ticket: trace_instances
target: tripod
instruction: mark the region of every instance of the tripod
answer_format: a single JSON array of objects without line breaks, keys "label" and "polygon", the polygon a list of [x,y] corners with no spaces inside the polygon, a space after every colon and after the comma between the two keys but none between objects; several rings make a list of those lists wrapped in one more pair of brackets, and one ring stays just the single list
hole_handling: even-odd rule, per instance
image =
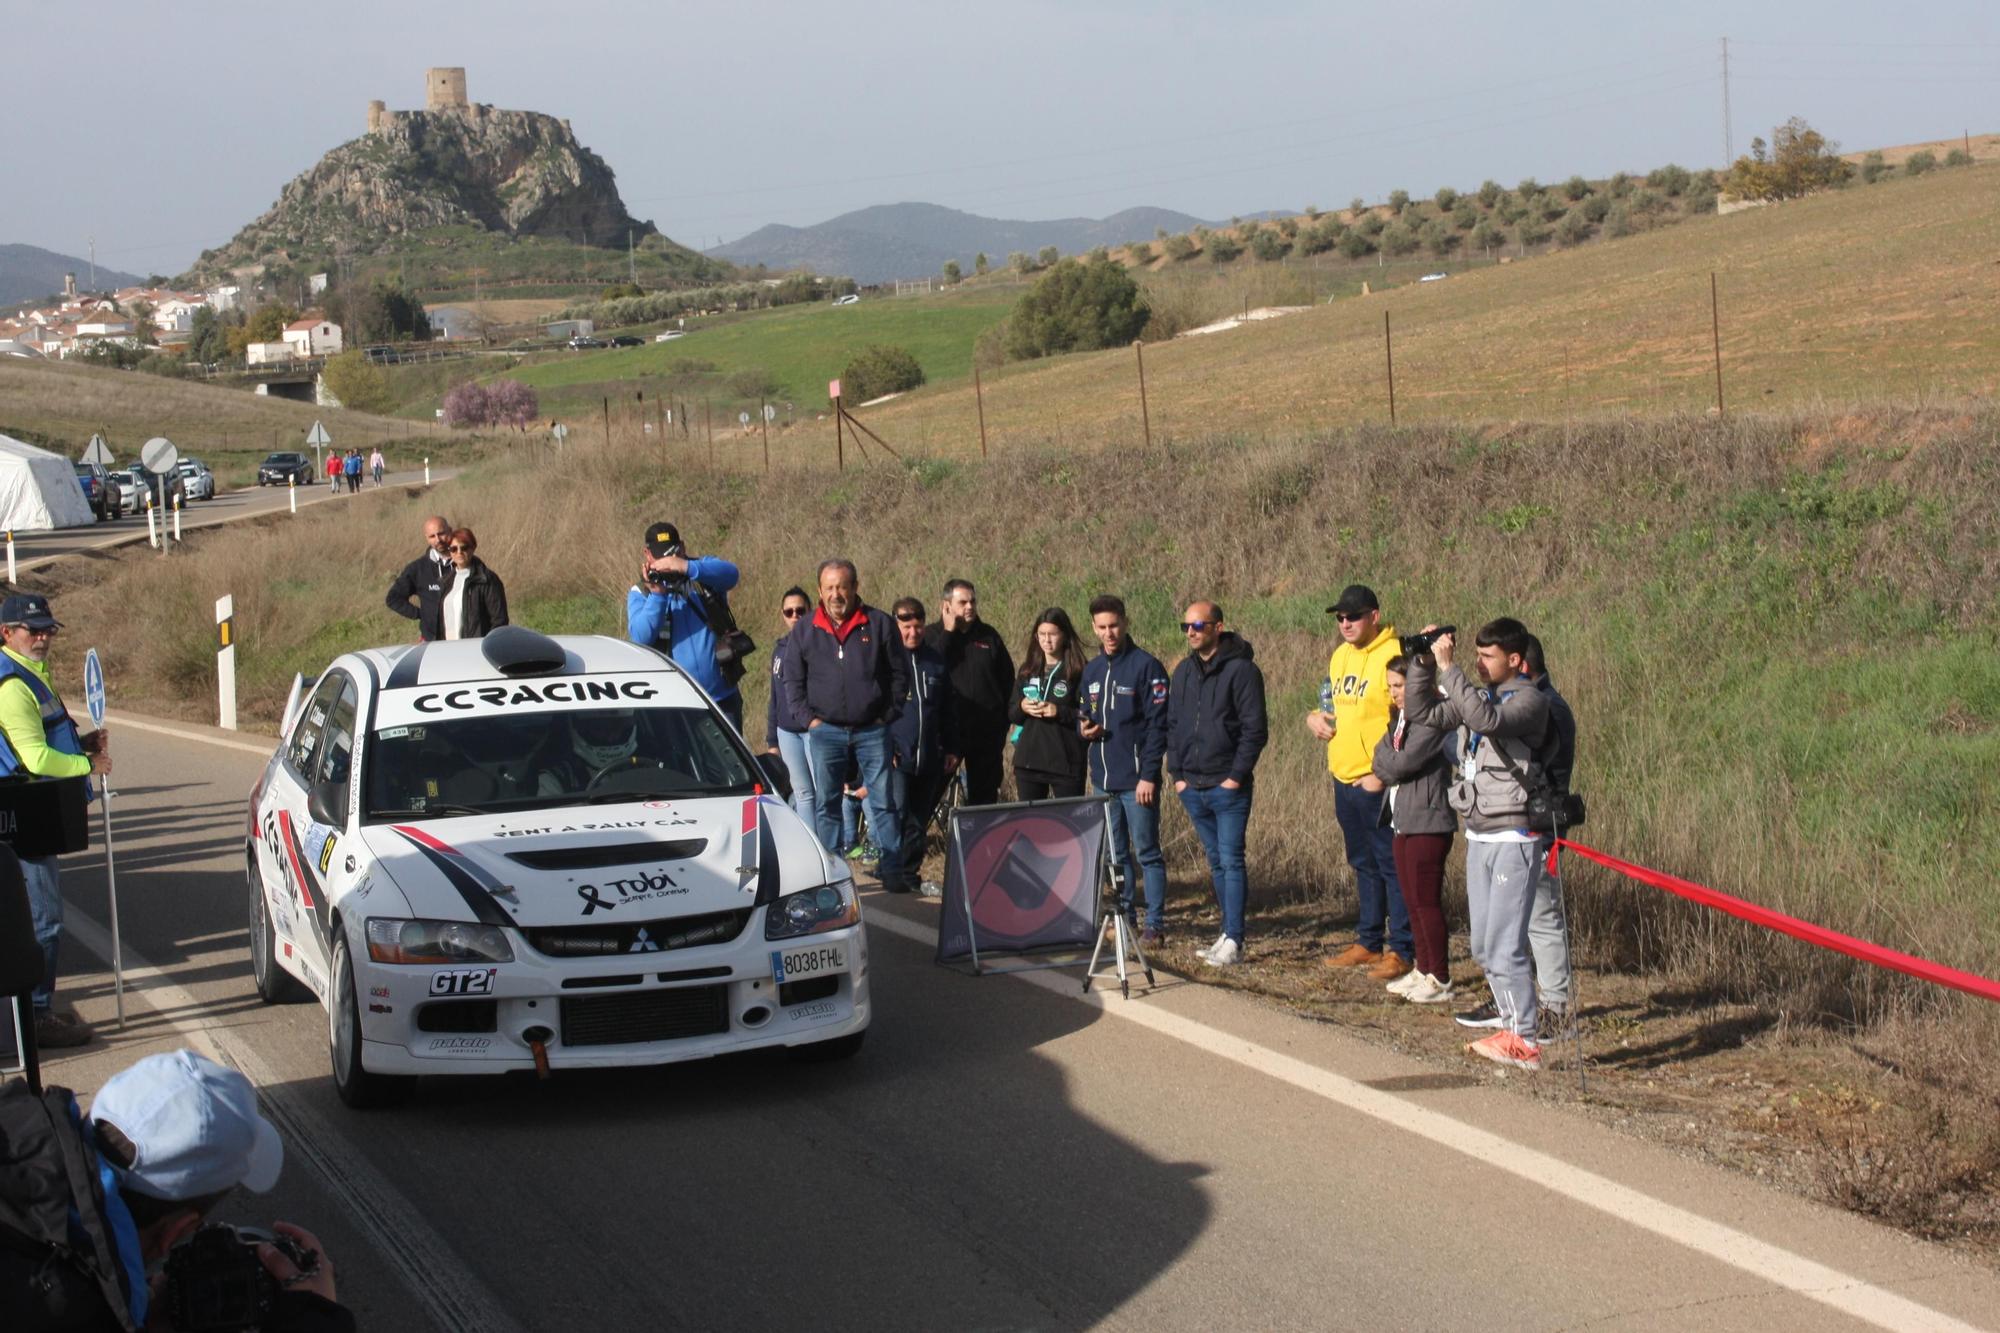
[{"label": "tripod", "polygon": [[[1122,998],[1129,998],[1130,971],[1133,960],[1144,976],[1149,990],[1156,985],[1153,972],[1146,958],[1125,904],[1125,878],[1121,869],[1113,865],[1108,871],[1113,891],[1101,917],[1096,945],[1082,985],[1084,993],[1088,993],[1094,980],[1116,974]],[[1112,944],[1113,959],[1101,969],[1099,965],[1106,951],[1107,934]]]}]

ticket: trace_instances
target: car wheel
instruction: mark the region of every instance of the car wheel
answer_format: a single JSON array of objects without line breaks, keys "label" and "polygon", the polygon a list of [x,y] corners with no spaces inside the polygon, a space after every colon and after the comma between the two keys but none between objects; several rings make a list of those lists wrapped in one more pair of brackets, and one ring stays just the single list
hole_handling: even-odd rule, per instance
[{"label": "car wheel", "polygon": [[268,1004],[298,1003],[311,997],[310,991],[275,963],[275,933],[268,909],[268,900],[254,851],[247,856],[246,874],[249,900],[249,924],[253,978],[259,998]]},{"label": "car wheel", "polygon": [[788,1048],[788,1054],[796,1061],[804,1063],[826,1063],[852,1058],[861,1050],[867,1033],[867,1028],[848,1035],[821,1042]]},{"label": "car wheel", "polygon": [[343,1103],[353,1109],[371,1109],[396,1105],[408,1100],[415,1091],[416,1077],[377,1074],[366,1071],[362,1059],[362,1039],[357,992],[344,933],[335,933],[330,1000],[328,1007],[329,1035],[332,1068],[336,1091]]}]

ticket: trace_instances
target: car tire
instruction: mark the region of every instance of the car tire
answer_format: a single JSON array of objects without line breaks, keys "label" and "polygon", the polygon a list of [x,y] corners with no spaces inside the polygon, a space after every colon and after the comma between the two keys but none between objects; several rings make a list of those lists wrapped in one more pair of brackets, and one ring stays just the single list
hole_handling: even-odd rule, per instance
[{"label": "car tire", "polygon": [[276,938],[268,907],[268,900],[254,850],[247,855],[246,875],[249,899],[249,924],[253,981],[259,997],[264,1003],[273,1005],[297,1003],[311,998],[311,992],[300,982],[275,963]]},{"label": "car tire", "polygon": [[828,1063],[852,1058],[862,1049],[867,1033],[865,1029],[845,1036],[811,1044],[787,1048],[792,1060],[803,1063]]},{"label": "car tire", "polygon": [[363,1065],[358,996],[345,936],[336,927],[330,983],[332,992],[327,1008],[330,1052],[335,1089],[343,1104],[358,1110],[383,1108],[404,1103],[415,1093],[416,1077],[371,1073]]}]

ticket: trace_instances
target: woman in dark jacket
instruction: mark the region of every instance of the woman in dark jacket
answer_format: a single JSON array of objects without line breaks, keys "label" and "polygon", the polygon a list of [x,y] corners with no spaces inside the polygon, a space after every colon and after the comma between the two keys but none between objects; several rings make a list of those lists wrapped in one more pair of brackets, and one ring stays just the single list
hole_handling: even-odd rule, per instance
[{"label": "woman in dark jacket", "polygon": [[1040,614],[1026,641],[1009,704],[1014,774],[1020,800],[1083,795],[1087,747],[1078,731],[1077,693],[1084,660],[1072,622],[1064,609],[1052,607]]},{"label": "woman in dark jacket", "polygon": [[1443,1003],[1451,998],[1447,925],[1442,904],[1443,870],[1457,824],[1446,798],[1452,767],[1447,734],[1441,729],[1410,721],[1406,709],[1407,659],[1399,655],[1387,664],[1385,671],[1392,711],[1390,727],[1374,749],[1371,775],[1361,781],[1364,787],[1385,791],[1383,819],[1394,827],[1393,858],[1410,916],[1416,958],[1412,972],[1388,984],[1390,990],[1415,1003]]},{"label": "woman in dark jacket", "polygon": [[476,557],[477,539],[469,528],[459,528],[450,535],[448,550],[454,566],[453,581],[443,600],[443,622],[446,640],[477,638],[509,623],[505,591],[501,579],[482,561]]}]

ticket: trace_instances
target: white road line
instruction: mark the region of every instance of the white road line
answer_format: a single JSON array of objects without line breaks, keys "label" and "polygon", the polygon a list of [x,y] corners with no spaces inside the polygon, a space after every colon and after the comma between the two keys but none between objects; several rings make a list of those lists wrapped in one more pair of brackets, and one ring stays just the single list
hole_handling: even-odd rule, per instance
[{"label": "white road line", "polygon": [[[1172,1038],[1472,1158],[1863,1321],[1888,1329],[1975,1333],[1975,1327],[1879,1287],[1556,1158],[1297,1059],[1141,1001],[1108,1002],[1105,992],[1083,993],[1074,975],[1045,971],[1008,974],[1021,981]],[[869,925],[934,948],[936,930],[877,910],[865,917]]]},{"label": "white road line", "polygon": [[276,737],[272,737],[259,744],[214,737],[139,720],[122,713],[106,713],[106,725],[158,734],[182,740],[246,752],[267,759],[271,756],[277,743]]},{"label": "white road line", "polygon": [[[323,1116],[238,1035],[175,1016],[203,1013],[203,1005],[164,971],[146,960],[127,943],[123,947],[125,976],[167,1022],[197,1046],[242,1072],[257,1087],[268,1116],[280,1127],[288,1155],[304,1159],[416,1297],[431,1325],[439,1329],[505,1333],[524,1333],[521,1325],[506,1311],[411,1202],[351,1144],[339,1128]],[[71,906],[64,922],[65,935],[110,967],[111,944],[107,929]]]}]

